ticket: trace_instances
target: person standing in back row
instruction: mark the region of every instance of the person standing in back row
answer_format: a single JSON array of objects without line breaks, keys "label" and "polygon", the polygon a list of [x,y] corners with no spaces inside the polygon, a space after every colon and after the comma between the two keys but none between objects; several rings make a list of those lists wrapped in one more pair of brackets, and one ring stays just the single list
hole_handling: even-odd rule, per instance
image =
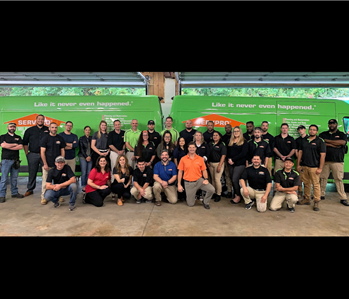
[{"label": "person standing in back row", "polygon": [[[224,165],[224,169],[225,187],[226,187],[228,192],[227,193],[226,198],[231,198],[232,196],[232,182],[230,177],[228,160],[226,155],[226,157]],[[232,135],[232,127],[229,123],[225,125],[225,130],[226,134],[222,136],[222,140],[224,144],[225,144],[227,148]]]},{"label": "person standing in back row", "polygon": [[166,117],[165,125],[165,129],[161,131],[160,135],[163,136],[166,131],[170,131],[172,138],[172,142],[175,146],[177,145],[177,141],[179,137],[179,132],[175,129],[172,126],[173,122],[173,118],[171,116],[167,116],[169,117]]},{"label": "person standing in back row", "polygon": [[99,127],[98,131],[93,134],[91,143],[92,155],[92,167],[96,167],[96,163],[99,156],[101,156],[105,157],[108,163],[109,166],[110,164],[110,149],[108,145],[108,141],[107,122],[103,120],[99,123]]},{"label": "person standing in back row", "polygon": [[242,134],[247,142],[252,139],[253,139],[254,133],[254,123],[253,121],[250,121],[246,122],[246,132]]},{"label": "person standing in back row", "polygon": [[271,154],[269,143],[261,138],[262,134],[262,130],[259,126],[254,129],[254,138],[249,140],[248,143],[248,152],[246,158],[246,167],[247,167],[252,164],[252,160],[253,156],[258,155],[261,159],[261,164],[265,166],[266,165],[268,165],[268,161]]},{"label": "person standing in back row", "polygon": [[268,157],[268,165],[265,165],[271,176],[272,172],[272,161],[274,150],[275,139],[268,131],[269,127],[269,123],[268,121],[264,121],[261,123],[262,135],[262,139],[268,142],[270,147],[270,154]]},{"label": "person standing in back row", "polygon": [[44,115],[40,114],[36,118],[36,125],[29,128],[25,131],[23,139],[23,145],[26,156],[28,163],[28,177],[27,190],[24,196],[28,196],[33,194],[33,191],[36,187],[36,180],[38,169],[42,170],[43,162],[41,158],[40,151],[40,144],[43,137],[47,134],[49,134],[49,128],[44,125],[45,121]]},{"label": "person standing in back row", "polygon": [[[311,186],[313,185],[314,206],[313,209],[315,211],[319,211],[319,205],[321,193],[320,186],[320,175],[322,171],[325,160],[326,152],[326,146],[325,141],[321,138],[317,136],[318,130],[317,125],[310,125],[308,132],[309,137],[303,139],[300,146],[298,159],[297,162],[297,171],[299,172],[303,171],[304,194],[304,198],[302,201],[298,201],[297,204],[302,205],[310,205],[311,191]],[[304,165],[300,167],[300,161],[302,161]]]},{"label": "person standing in back row", "polygon": [[130,165],[134,170],[136,166],[136,159],[134,154],[135,148],[136,145],[140,136],[141,132],[138,128],[138,120],[136,119],[132,119],[131,124],[131,129],[126,130],[125,132],[124,139],[126,147],[127,153],[126,151],[126,156]]},{"label": "person standing in back row", "polygon": [[275,159],[274,172],[284,168],[284,162],[287,157],[292,157],[294,153],[296,148],[296,144],[294,138],[288,134],[289,128],[288,124],[284,122],[281,126],[281,134],[275,136],[275,142],[274,147]]},{"label": "person standing in back row", "polygon": [[67,121],[65,124],[65,131],[58,134],[64,139],[66,144],[65,149],[65,158],[66,164],[68,164],[75,176],[76,161],[75,158],[75,150],[78,146],[78,137],[77,135],[72,133],[71,131],[73,127],[73,123],[71,121]]},{"label": "person standing in back row", "polygon": [[[303,139],[309,137],[306,133],[306,127],[303,125],[299,125],[297,129],[297,130],[300,135],[299,137],[295,139],[296,145],[296,149],[295,154],[298,161],[299,155],[299,153],[300,145]],[[303,172],[299,172],[300,184],[298,188],[298,199],[302,199],[303,195],[303,189],[302,185],[303,181]],[[300,166],[303,166],[303,164],[301,160],[300,162]]]},{"label": "person standing in back row", "polygon": [[188,144],[188,143],[194,140],[194,135],[196,131],[197,130],[193,129],[193,125],[191,120],[187,120],[185,124],[185,126],[186,128],[179,133],[179,136],[184,138],[185,140],[186,148]]},{"label": "person standing in back row", "polygon": [[206,131],[203,133],[204,141],[208,144],[213,141],[214,124],[214,122],[210,120],[210,121],[207,122],[207,131]]},{"label": "person standing in back row", "polygon": [[[121,124],[120,120],[114,120],[113,125],[114,123],[114,130],[108,133],[108,145],[110,149],[110,159],[111,171],[113,171],[117,159],[119,155],[123,155],[125,152],[125,144],[124,137],[125,131],[121,129]],[[112,175],[111,179],[111,183],[113,183],[115,178]]]},{"label": "person standing in back row", "polygon": [[[159,132],[155,131],[155,123],[153,120],[149,120],[147,126],[148,127],[149,141],[150,141],[154,143],[156,150],[161,141],[161,136]],[[153,165],[154,165],[161,160],[160,159],[156,154],[154,161],[153,160]]]},{"label": "person standing in back row", "polygon": [[331,118],[328,122],[328,128],[330,129],[319,134],[319,137],[324,139],[326,146],[326,153],[325,162],[320,177],[321,199],[325,199],[325,192],[328,178],[331,170],[335,182],[337,191],[339,195],[340,203],[346,206],[349,206],[343,183],[344,167],[344,157],[347,147],[347,136],[342,132],[338,130],[338,125],[337,120]]}]

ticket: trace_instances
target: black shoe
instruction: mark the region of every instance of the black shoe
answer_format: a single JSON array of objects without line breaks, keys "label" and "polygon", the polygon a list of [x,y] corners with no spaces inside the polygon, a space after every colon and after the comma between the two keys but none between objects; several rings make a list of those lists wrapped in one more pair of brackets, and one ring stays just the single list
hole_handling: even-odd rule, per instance
[{"label": "black shoe", "polygon": [[215,200],[214,198],[214,202],[219,202],[221,199],[221,195],[216,195]]},{"label": "black shoe", "polygon": [[0,203],[4,203],[6,201],[5,197],[0,197]]},{"label": "black shoe", "polygon": [[85,204],[86,204],[85,197],[86,199],[86,193],[84,193],[82,199],[82,203]]},{"label": "black shoe", "polygon": [[241,200],[238,202],[234,202],[231,198],[230,203],[234,204],[238,204],[242,201]]},{"label": "black shoe", "polygon": [[226,198],[232,198],[232,192],[228,192]]},{"label": "black shoe", "polygon": [[214,199],[215,200],[218,195],[215,193],[214,193],[211,198],[212,199]]},{"label": "black shoe", "polygon": [[139,204],[141,203],[141,199],[136,199],[136,203]]},{"label": "black shoe", "polygon": [[245,209],[250,210],[248,209],[252,209],[250,208],[254,205],[254,201],[249,202],[251,203],[246,204]]},{"label": "black shoe", "polygon": [[74,211],[76,208],[74,204],[74,206],[72,205],[70,206],[69,207],[69,211]]},{"label": "black shoe", "polygon": [[13,198],[23,198],[24,196],[24,195],[17,193],[17,194],[10,196]]},{"label": "black shoe", "polygon": [[143,197],[141,197],[141,202],[144,203],[146,202],[146,199]]},{"label": "black shoe", "polygon": [[320,198],[321,200],[325,200],[325,196],[321,196]]},{"label": "black shoe", "polygon": [[292,207],[291,209],[288,205],[289,204],[285,204],[287,205],[287,209],[292,213],[296,212],[294,211],[296,210]]},{"label": "black shoe", "polygon": [[206,209],[210,209],[210,208],[209,204],[207,204],[203,203],[204,208]]},{"label": "black shoe", "polygon": [[61,206],[59,205],[61,205],[59,201],[58,201],[54,204],[54,208],[57,208]]},{"label": "black shoe", "polygon": [[346,206],[349,206],[349,202],[346,200],[340,200],[340,203]]}]

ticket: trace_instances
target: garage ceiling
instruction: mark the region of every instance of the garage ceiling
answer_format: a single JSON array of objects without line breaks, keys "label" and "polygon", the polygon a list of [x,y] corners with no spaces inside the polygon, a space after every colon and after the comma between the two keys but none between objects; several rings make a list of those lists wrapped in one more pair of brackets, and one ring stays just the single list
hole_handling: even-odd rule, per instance
[{"label": "garage ceiling", "polygon": [[318,87],[349,87],[349,71],[347,72],[182,72],[176,73],[182,88],[191,87],[189,88],[200,87]]},{"label": "garage ceiling", "polygon": [[146,87],[147,79],[139,72],[0,72],[0,86],[100,86],[111,87],[115,86],[120,87]]}]

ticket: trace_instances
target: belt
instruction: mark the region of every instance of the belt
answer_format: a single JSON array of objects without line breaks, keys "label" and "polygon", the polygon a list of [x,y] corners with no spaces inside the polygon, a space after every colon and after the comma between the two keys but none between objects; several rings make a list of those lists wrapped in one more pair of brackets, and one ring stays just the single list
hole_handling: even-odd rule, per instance
[{"label": "belt", "polygon": [[98,151],[103,152],[107,152],[109,150],[103,149],[98,149]]},{"label": "belt", "polygon": [[256,191],[267,191],[264,189],[253,189]]},{"label": "belt", "polygon": [[190,181],[184,180],[184,182],[190,183],[195,182],[197,181]]},{"label": "belt", "polygon": [[28,153],[32,153],[35,154],[40,155],[40,153],[30,152]]}]

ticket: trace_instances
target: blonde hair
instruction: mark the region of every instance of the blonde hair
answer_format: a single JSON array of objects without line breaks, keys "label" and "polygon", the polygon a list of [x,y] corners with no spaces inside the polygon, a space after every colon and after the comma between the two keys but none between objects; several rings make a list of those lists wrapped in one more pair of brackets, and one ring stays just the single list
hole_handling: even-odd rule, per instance
[{"label": "blonde hair", "polygon": [[196,142],[196,140],[195,136],[197,133],[201,134],[201,144],[205,143],[204,142],[203,132],[202,134],[202,132],[197,130],[194,135],[193,137],[193,141]]},{"label": "blonde hair", "polygon": [[[240,127],[241,126],[236,126],[233,128],[233,131],[235,130],[234,129],[239,129],[240,134],[239,137],[239,138],[236,144],[239,146],[241,146],[244,142],[244,138],[242,130]],[[229,144],[228,145],[228,146],[232,146],[234,143],[234,133],[232,132]]]},{"label": "blonde hair", "polygon": [[[99,129],[97,133],[97,137],[98,139],[101,138],[101,124],[103,123],[107,126],[107,122],[103,120],[102,120],[99,125]],[[107,128],[106,129],[106,134],[107,132]]]}]

